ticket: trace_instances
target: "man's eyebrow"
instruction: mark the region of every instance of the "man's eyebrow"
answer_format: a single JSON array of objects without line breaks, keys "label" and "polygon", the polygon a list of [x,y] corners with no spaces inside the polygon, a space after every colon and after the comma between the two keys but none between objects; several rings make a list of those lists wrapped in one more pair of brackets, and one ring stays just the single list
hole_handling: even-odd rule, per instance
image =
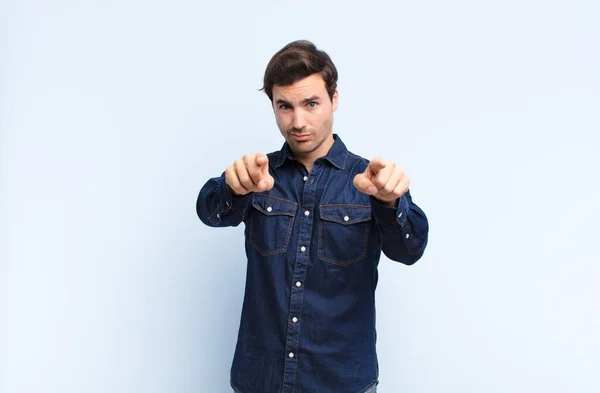
[{"label": "man's eyebrow", "polygon": [[312,96],[307,98],[302,101],[302,104],[308,103],[309,102],[316,101],[320,100],[320,97],[315,95]]},{"label": "man's eyebrow", "polygon": [[[316,101],[320,100],[320,97],[316,95],[313,95],[313,96],[306,98],[301,101],[301,104],[305,104],[309,102]],[[283,99],[277,99],[276,102],[276,104],[285,104],[291,106],[291,103]]]},{"label": "man's eyebrow", "polygon": [[287,101],[283,99],[277,99],[276,102],[276,104],[284,104],[292,106],[291,105],[288,101]]}]

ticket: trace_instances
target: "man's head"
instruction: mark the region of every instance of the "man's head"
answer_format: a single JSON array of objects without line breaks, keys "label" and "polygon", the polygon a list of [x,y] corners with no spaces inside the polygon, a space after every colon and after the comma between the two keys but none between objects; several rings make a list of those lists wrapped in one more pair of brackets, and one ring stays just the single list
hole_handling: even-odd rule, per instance
[{"label": "man's head", "polygon": [[287,45],[274,55],[270,61],[265,72],[263,89],[271,101],[279,129],[296,156],[304,161],[313,161],[317,158],[326,154],[333,143],[332,127],[333,121],[333,114],[336,110],[338,101],[337,82],[337,71],[329,56],[324,52],[317,49],[314,44],[307,41],[296,41]]}]

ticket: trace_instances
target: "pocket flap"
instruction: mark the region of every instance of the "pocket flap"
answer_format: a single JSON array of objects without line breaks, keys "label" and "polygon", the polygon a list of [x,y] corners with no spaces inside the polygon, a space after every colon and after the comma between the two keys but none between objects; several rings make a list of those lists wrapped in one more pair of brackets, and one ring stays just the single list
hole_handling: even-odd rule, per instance
[{"label": "pocket flap", "polygon": [[267,215],[283,215],[294,216],[297,209],[297,203],[274,197],[266,195],[260,194],[254,194],[252,201],[252,205],[258,210]]},{"label": "pocket flap", "polygon": [[371,206],[364,205],[320,205],[320,218],[323,220],[330,221],[346,225],[353,224],[370,220],[372,213]]}]

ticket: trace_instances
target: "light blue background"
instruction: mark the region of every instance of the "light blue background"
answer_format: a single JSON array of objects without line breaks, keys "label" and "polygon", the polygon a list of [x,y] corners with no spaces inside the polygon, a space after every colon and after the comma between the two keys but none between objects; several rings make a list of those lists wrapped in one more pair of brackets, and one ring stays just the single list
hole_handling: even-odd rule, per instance
[{"label": "light blue background", "polygon": [[194,213],[199,187],[245,153],[271,152],[283,144],[266,96],[259,90],[266,63],[277,50],[294,39],[308,38],[329,53],[338,67],[340,103],[333,127],[352,151],[368,158],[379,156],[395,160],[410,175],[412,195],[431,220],[430,244],[422,260],[410,268],[382,258],[377,295],[381,393],[486,392],[600,392],[598,373],[600,346],[599,156],[600,148],[600,15],[598,1],[503,1],[347,2],[237,1],[233,2],[155,1],[4,1],[0,12],[0,393],[36,393],[227,392],[245,279],[243,228],[214,229],[203,226]]}]

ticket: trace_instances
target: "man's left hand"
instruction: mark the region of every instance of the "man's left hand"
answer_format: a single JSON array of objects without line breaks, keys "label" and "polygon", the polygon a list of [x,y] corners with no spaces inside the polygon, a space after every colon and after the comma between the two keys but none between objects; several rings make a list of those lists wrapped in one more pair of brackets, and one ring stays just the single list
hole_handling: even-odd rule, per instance
[{"label": "man's left hand", "polygon": [[380,158],[374,158],[369,164],[363,173],[358,174],[354,177],[353,184],[359,191],[372,196],[387,206],[397,206],[399,198],[406,193],[409,187],[409,180],[403,171],[394,162]]}]

